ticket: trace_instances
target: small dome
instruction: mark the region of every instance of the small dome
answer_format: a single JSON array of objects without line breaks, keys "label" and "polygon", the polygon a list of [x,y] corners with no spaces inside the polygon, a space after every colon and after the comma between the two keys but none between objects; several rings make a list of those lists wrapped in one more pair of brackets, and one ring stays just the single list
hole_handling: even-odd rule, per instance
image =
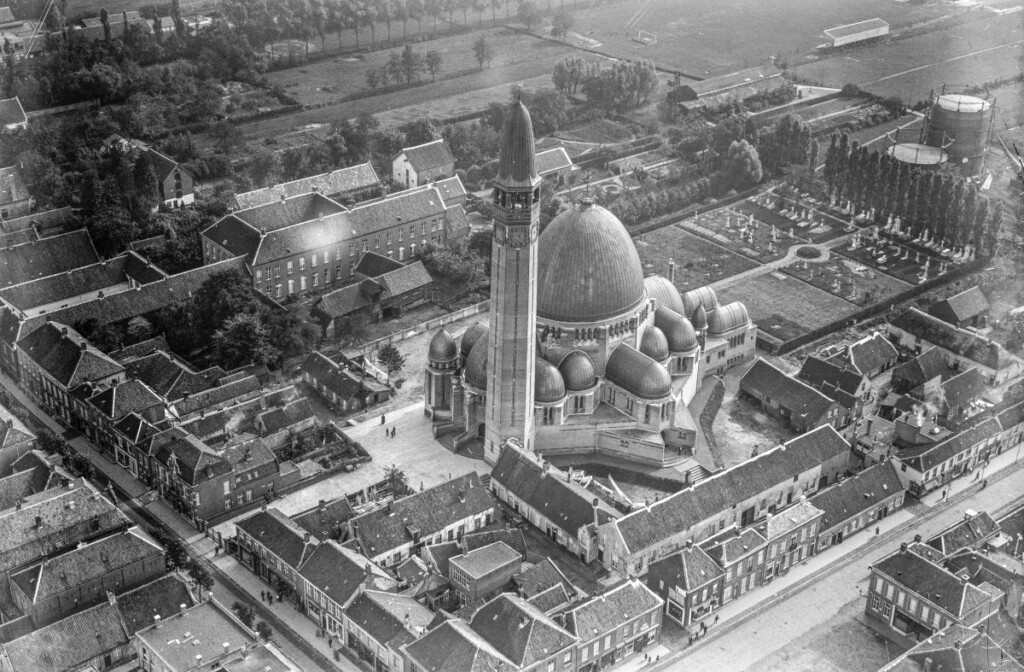
[{"label": "small dome", "polygon": [[692,314],[691,322],[694,329],[698,331],[704,331],[708,327],[707,313],[703,305],[699,304]]},{"label": "small dome", "polygon": [[566,389],[572,391],[582,391],[592,389],[597,382],[596,370],[591,358],[584,351],[574,350],[564,357],[558,367],[563,378]]},{"label": "small dome", "polygon": [[464,370],[464,379],[467,384],[482,390],[487,390],[487,375],[488,353],[487,338],[479,339],[467,358]]},{"label": "small dome", "polygon": [[661,276],[653,275],[645,278],[644,283],[650,296],[656,299],[658,308],[668,308],[680,314],[686,313],[681,295],[678,290],[671,281]]},{"label": "small dome", "polygon": [[688,319],[682,315],[667,308],[659,308],[655,313],[654,325],[665,334],[670,352],[688,352],[698,345],[695,329]]},{"label": "small dome", "polygon": [[640,352],[659,362],[668,358],[669,354],[669,347],[667,339],[663,331],[656,326],[651,326],[645,329],[641,339]]},{"label": "small dome", "polygon": [[557,402],[565,397],[566,389],[561,375],[555,366],[542,358],[537,357],[535,365],[535,401],[543,403]]},{"label": "small dome", "polygon": [[483,322],[475,322],[463,333],[460,344],[460,350],[463,357],[468,357],[474,345],[481,336],[487,336],[489,329]]},{"label": "small dome", "polygon": [[683,309],[682,314],[691,316],[699,305],[703,305],[706,311],[712,310],[718,306],[718,300],[714,291],[711,287],[705,286],[687,292],[682,295]]},{"label": "small dome", "polygon": [[454,338],[448,332],[443,326],[435,333],[430,342],[428,350],[428,360],[433,361],[447,362],[456,358],[458,354],[458,348]]},{"label": "small dome", "polygon": [[746,325],[750,321],[746,308],[742,303],[737,301],[720,307],[712,312],[708,316],[708,331],[712,334],[721,334]]},{"label": "small dome", "polygon": [[618,316],[637,308],[647,299],[641,262],[633,241],[625,227],[611,212],[590,202],[582,202],[578,208],[561,213],[545,228],[538,241],[537,314],[540,319],[569,323],[598,321]]},{"label": "small dome", "polygon": [[665,368],[656,361],[627,345],[621,344],[614,350],[607,363],[606,370],[607,379],[643,399],[660,399],[670,395],[672,382],[669,374]]}]

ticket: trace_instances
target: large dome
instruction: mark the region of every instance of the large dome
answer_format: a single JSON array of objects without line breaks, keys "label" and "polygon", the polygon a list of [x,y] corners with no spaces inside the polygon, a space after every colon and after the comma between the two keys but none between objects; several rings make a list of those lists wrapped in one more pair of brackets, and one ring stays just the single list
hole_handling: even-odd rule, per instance
[{"label": "large dome", "polygon": [[644,283],[650,296],[654,298],[658,301],[658,309],[664,308],[668,308],[677,313],[682,314],[686,313],[682,298],[677,288],[668,279],[658,275],[653,275],[645,278]]},{"label": "large dome", "polygon": [[461,354],[464,358],[468,357],[473,347],[479,338],[488,334],[489,330],[487,325],[482,322],[475,322],[466,329],[461,338],[460,347]]},{"label": "large dome", "polygon": [[477,340],[466,360],[464,371],[464,379],[467,384],[481,390],[487,390],[487,369],[489,349],[486,337]]},{"label": "large dome", "polygon": [[639,306],[646,298],[642,266],[634,244],[622,223],[607,210],[590,202],[582,202],[579,208],[562,213],[553,220],[541,235],[539,244],[537,313],[539,318],[562,322],[590,322],[614,317]]}]

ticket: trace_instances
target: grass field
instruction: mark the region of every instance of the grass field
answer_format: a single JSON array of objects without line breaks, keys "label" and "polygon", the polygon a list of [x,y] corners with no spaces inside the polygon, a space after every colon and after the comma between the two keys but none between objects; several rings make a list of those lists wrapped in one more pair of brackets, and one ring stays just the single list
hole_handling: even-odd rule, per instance
[{"label": "grass field", "polygon": [[951,27],[901,39],[894,39],[884,44],[854,49],[823,60],[794,68],[795,73],[827,86],[840,87],[848,83],[853,83],[870,92],[886,96],[898,96],[908,103],[927,99],[930,90],[947,83],[977,85],[1014,76],[1020,72],[1021,41],[1020,20],[1016,15],[1002,16],[987,13],[983,15],[973,14]]},{"label": "grass field", "polygon": [[656,273],[667,276],[669,258],[676,262],[675,284],[680,291],[684,292],[756,267],[756,263],[721,246],[716,245],[675,225],[666,227],[645,234],[634,240],[646,273]]},{"label": "grass field", "polygon": [[904,282],[880,272],[869,270],[859,273],[853,272],[851,261],[842,257],[834,256],[824,263],[797,262],[782,269],[783,272],[848,301],[864,307],[895,295],[911,287],[909,283]]},{"label": "grass field", "polygon": [[[825,41],[824,29],[877,17],[898,26],[926,20],[955,10],[946,5],[897,3],[886,0],[861,0],[853,4],[836,0],[777,0],[773,2],[752,2],[748,0],[689,0],[685,3],[674,0],[625,0],[614,3],[601,3],[576,13],[575,30],[599,43],[598,50],[620,57],[632,58],[643,57],[697,77],[724,74],[749,66],[766,64],[772,54],[794,61]],[[657,43],[645,46],[633,41],[639,28],[657,34]]]},{"label": "grass field", "polygon": [[854,304],[778,271],[767,271],[731,286],[716,290],[721,304],[739,300],[745,304],[752,320],[757,323],[759,329],[783,341],[789,340],[806,332],[851,314],[858,309]]}]

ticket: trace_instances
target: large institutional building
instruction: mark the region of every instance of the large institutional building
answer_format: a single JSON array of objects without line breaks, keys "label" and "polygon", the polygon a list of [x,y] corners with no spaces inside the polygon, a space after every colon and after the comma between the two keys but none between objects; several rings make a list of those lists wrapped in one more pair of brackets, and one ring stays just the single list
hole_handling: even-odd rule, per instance
[{"label": "large institutional building", "polygon": [[454,434],[455,447],[483,438],[485,461],[494,464],[505,441],[514,437],[528,450],[548,457],[599,453],[646,467],[680,466],[692,460],[700,421],[687,410],[703,378],[753,359],[756,330],[741,302],[720,306],[712,288],[704,287],[681,295],[669,278],[644,275],[640,259],[628,231],[614,215],[585,197],[576,207],[557,216],[541,234],[539,230],[539,183],[530,115],[521,102],[515,102],[506,118],[502,148],[492,194],[493,226],[490,327],[475,323],[457,341],[443,327],[430,342],[425,379],[425,412],[434,419],[436,436]]}]

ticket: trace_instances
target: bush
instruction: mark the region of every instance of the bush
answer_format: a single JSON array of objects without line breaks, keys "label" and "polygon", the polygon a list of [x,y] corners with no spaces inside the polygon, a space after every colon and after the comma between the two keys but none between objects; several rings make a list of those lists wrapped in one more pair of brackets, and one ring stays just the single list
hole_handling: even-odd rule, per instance
[{"label": "bush", "polygon": [[806,259],[816,259],[822,257],[822,252],[817,248],[809,246],[800,246],[796,252],[797,256]]}]

